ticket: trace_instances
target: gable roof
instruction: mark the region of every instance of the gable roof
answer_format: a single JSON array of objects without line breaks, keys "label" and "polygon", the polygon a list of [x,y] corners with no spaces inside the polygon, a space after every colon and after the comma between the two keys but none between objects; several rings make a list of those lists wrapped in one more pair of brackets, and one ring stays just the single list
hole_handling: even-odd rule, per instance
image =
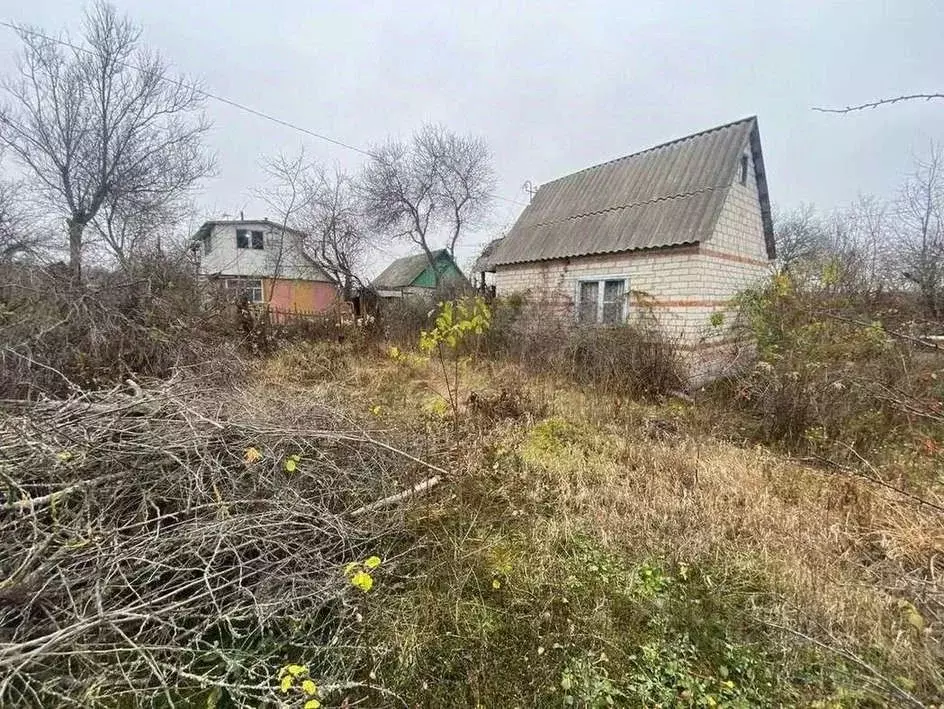
[{"label": "gable roof", "polygon": [[492,259],[496,252],[504,237],[500,237],[490,241],[483,249],[473,265],[472,269],[472,273],[478,273],[487,272],[493,269]]},{"label": "gable roof", "polygon": [[583,170],[542,185],[490,259],[492,265],[508,264],[684,245],[707,241],[711,236],[730,186],[736,178],[741,156],[749,149],[754,162],[768,256],[774,258],[773,227],[756,116],[750,117],[695,134]]},{"label": "gable roof", "polygon": [[[371,282],[372,287],[392,289],[409,287],[430,265],[429,259],[424,251],[417,254],[405,256],[395,260]],[[445,256],[459,270],[445,248],[431,251],[434,261],[438,261]]]}]

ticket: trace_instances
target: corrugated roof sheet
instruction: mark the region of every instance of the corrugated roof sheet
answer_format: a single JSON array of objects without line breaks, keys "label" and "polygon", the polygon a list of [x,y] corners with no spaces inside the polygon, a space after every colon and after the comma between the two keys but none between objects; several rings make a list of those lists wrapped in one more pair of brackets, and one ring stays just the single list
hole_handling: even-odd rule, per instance
[{"label": "corrugated roof sheet", "polygon": [[489,259],[491,265],[506,264],[698,243],[707,240],[712,233],[728,189],[735,178],[741,154],[750,146],[761,191],[768,250],[772,250],[772,231],[769,220],[769,208],[756,117],[750,117],[577,172],[541,186],[510,231]]},{"label": "corrugated roof sheet", "polygon": [[490,271],[492,267],[492,258],[501,242],[503,237],[492,240],[485,246],[473,265],[472,269],[472,273],[480,273]]},{"label": "corrugated roof sheet", "polygon": [[[410,286],[423,272],[429,265],[429,260],[425,252],[402,257],[394,261],[370,283],[374,288],[390,289],[405,288]],[[437,259],[444,254],[448,255],[446,249],[440,249],[432,252],[433,260]]]}]

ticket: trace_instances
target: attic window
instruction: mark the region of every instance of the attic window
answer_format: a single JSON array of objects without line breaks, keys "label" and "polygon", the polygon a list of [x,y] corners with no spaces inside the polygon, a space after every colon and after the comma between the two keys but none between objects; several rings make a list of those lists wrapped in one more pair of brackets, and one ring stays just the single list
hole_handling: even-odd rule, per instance
[{"label": "attic window", "polygon": [[741,185],[747,185],[749,157],[746,153],[741,156],[740,161],[739,177],[739,181]]},{"label": "attic window", "polygon": [[246,249],[263,250],[263,232],[259,231],[243,229],[236,229],[236,243],[237,249]]}]

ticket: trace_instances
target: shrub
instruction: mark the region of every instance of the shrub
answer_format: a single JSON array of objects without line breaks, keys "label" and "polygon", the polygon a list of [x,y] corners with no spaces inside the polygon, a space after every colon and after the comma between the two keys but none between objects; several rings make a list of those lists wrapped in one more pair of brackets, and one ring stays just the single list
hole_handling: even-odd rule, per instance
[{"label": "shrub", "polygon": [[758,341],[758,364],[737,381],[736,396],[743,409],[756,415],[756,431],[764,440],[781,443],[794,451],[837,459],[854,457],[876,451],[888,442],[916,439],[937,444],[944,435],[944,357],[940,351],[921,345],[920,341],[886,329],[881,320],[875,319],[867,301],[832,294],[826,285],[814,282],[799,286],[788,277],[781,274],[762,287],[741,296],[739,325]]},{"label": "shrub", "polygon": [[380,330],[385,340],[404,346],[412,347],[416,344],[422,331],[430,326],[432,314],[435,310],[435,302],[423,296],[408,296],[401,298],[387,298],[380,301],[378,318]]},{"label": "shrub", "polygon": [[511,359],[539,373],[553,372],[575,382],[604,392],[633,396],[651,396],[680,388],[683,381],[683,363],[675,345],[651,323],[629,324],[613,327],[578,327],[571,324],[566,317],[548,317],[544,307],[532,307],[525,299],[517,298],[496,301],[491,329],[485,344],[492,355]]},{"label": "shrub", "polygon": [[[219,304],[203,300],[196,279],[188,270],[170,261],[156,258],[139,265],[132,274],[94,273],[85,287],[74,287],[64,269],[53,266],[45,268],[12,264],[5,266],[0,291],[0,396],[15,398],[57,397],[88,388],[105,388],[131,377],[168,377],[182,368],[204,370],[208,374],[232,373],[233,350],[225,345],[226,324]],[[226,368],[208,365],[223,358],[231,361]]]}]

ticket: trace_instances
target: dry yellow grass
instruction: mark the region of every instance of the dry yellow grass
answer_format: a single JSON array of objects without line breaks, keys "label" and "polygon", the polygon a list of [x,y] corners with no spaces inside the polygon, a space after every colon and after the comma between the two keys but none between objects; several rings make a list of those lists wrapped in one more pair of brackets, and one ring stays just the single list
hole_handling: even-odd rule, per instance
[{"label": "dry yellow grass", "polygon": [[[685,416],[672,406],[620,402],[553,381],[528,380],[517,368],[486,364],[466,373],[464,393],[516,387],[541,407],[540,414],[511,421],[477,421],[469,414],[461,440],[451,456],[457,479],[481,477],[487,456],[513,457],[519,464],[498,478],[489,473],[490,496],[507,501],[509,515],[524,515],[528,526],[524,542],[533,574],[564,539],[589,536],[606,548],[629,559],[659,558],[754,576],[762,589],[744,596],[744,614],[859,659],[880,648],[889,664],[938,693],[943,685],[940,642],[944,610],[944,515],[937,509],[853,475],[805,467],[761,447],[747,448],[685,431]],[[409,431],[427,430],[436,417],[423,403],[443,388],[434,369],[415,364],[396,363],[382,357],[352,359],[338,379],[307,385],[308,395],[350,400],[367,412],[380,405],[382,425]],[[401,616],[395,633],[403,640],[402,653],[413,652],[423,636],[419,618],[413,626]],[[428,521],[455,514],[447,486],[438,500],[423,501]],[[469,550],[454,540],[456,564],[498,542],[468,538]],[[944,509],[941,487],[921,492],[926,500]],[[268,380],[284,383],[287,375],[281,365],[269,366]]]}]

